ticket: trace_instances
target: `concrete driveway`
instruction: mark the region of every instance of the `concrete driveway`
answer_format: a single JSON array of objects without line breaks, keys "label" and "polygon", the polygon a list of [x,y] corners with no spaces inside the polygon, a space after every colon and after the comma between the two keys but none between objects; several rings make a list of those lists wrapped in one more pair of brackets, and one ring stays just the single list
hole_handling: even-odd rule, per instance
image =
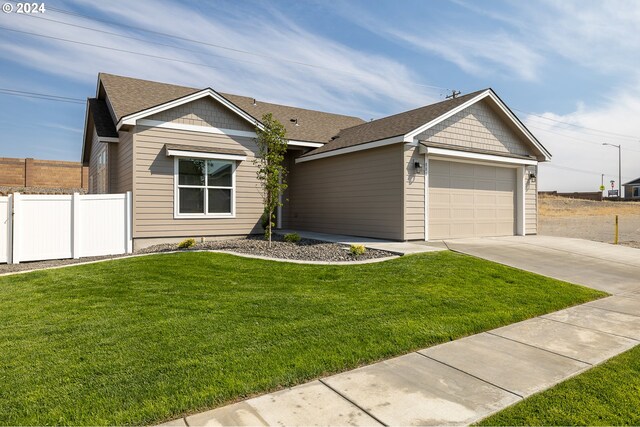
[{"label": "concrete driveway", "polygon": [[568,282],[587,286],[616,295],[624,293],[640,291],[640,250],[622,246],[571,238],[544,236],[510,236],[504,237],[448,240],[444,243],[452,250]]}]

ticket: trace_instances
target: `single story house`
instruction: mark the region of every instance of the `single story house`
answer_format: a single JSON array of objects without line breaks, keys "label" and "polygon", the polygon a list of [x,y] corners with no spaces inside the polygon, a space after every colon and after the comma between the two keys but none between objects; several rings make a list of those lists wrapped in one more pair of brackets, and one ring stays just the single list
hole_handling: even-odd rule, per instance
[{"label": "single story house", "polygon": [[640,178],[631,181],[623,184],[625,199],[636,200],[640,200]]},{"label": "single story house", "polygon": [[263,102],[253,98],[217,92],[210,88],[198,89],[101,73],[98,77],[96,95],[87,102],[82,160],[89,168],[89,193],[132,192],[133,208],[132,229],[135,249],[161,242],[176,242],[188,237],[217,238],[261,233],[262,202],[254,161],[256,155],[255,130],[264,114],[268,112],[285,125],[289,142],[285,161],[289,172],[286,202],[278,214],[278,227],[292,229],[407,241],[470,237],[535,234],[537,230],[537,166],[552,156],[490,88],[368,122],[359,118]]}]

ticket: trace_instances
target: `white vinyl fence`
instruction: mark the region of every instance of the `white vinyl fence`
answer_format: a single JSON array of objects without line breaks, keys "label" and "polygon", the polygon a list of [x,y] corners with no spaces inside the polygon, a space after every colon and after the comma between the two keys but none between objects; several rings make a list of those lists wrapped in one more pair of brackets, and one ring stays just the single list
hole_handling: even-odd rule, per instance
[{"label": "white vinyl fence", "polygon": [[0,262],[16,263],[30,261],[132,253],[131,220],[131,193],[121,194],[79,195],[22,195],[17,193],[0,199]]},{"label": "white vinyl fence", "polygon": [[11,202],[10,197],[0,197],[0,263],[8,263],[11,246]]}]

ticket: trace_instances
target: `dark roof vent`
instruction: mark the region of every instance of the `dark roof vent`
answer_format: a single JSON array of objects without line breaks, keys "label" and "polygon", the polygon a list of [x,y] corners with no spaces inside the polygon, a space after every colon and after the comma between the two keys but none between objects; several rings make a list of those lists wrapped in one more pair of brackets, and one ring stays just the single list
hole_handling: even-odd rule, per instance
[{"label": "dark roof vent", "polygon": [[290,121],[291,122],[295,124],[295,126],[299,126],[298,121],[298,119],[296,118],[291,118]]},{"label": "dark roof vent", "polygon": [[252,101],[252,105],[255,106],[257,105],[256,100],[257,99],[253,99]]}]

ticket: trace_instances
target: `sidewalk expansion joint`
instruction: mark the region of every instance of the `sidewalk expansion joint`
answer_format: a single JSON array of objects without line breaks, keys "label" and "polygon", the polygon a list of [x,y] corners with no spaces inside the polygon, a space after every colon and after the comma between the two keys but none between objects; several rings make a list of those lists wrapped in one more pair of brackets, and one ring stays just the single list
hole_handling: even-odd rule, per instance
[{"label": "sidewalk expansion joint", "polygon": [[[597,309],[610,312],[626,315],[630,316],[639,317],[638,315],[632,314],[625,312],[620,311],[608,308],[599,307],[595,305],[591,305],[591,303],[588,307]],[[593,302],[597,302],[597,299],[596,301]]]},{"label": "sidewalk expansion joint", "polygon": [[442,361],[426,355],[419,352],[415,352],[424,357],[441,364],[467,375],[483,382],[497,388],[516,396],[521,399],[525,397],[515,392],[493,383],[477,376],[469,373],[463,370]]},{"label": "sidewalk expansion joint", "polygon": [[570,322],[562,321],[547,317],[541,316],[541,318],[564,324],[578,327],[607,334],[618,337],[629,339],[633,341],[640,342],[640,340],[636,338],[631,337],[624,335],[614,333],[600,330],[600,329],[593,328],[575,324]]},{"label": "sidewalk expansion joint", "polygon": [[[552,354],[565,358],[569,359],[592,366],[594,365],[589,362],[555,352],[554,351],[542,348],[535,345],[520,341],[494,333],[490,331],[485,332],[490,335],[511,341],[515,343],[521,344],[539,350]],[[549,319],[544,319],[547,320]]]},{"label": "sidewalk expansion joint", "polygon": [[336,389],[324,381],[324,379],[319,379],[318,381],[338,395],[351,404],[366,414],[380,424],[386,427],[388,427],[388,425],[371,413],[358,404]]}]

